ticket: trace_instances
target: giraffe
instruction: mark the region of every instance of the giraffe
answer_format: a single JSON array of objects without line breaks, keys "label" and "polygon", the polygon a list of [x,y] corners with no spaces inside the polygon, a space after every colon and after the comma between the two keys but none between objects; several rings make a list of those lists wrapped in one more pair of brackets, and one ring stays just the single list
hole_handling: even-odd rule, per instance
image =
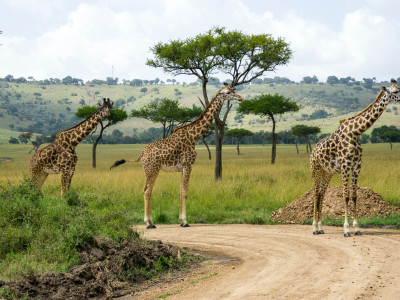
[{"label": "giraffe", "polygon": [[218,91],[216,95],[197,119],[190,123],[176,128],[171,135],[166,138],[156,142],[148,144],[143,150],[140,156],[137,160],[120,160],[115,162],[110,169],[126,162],[137,162],[141,161],[145,175],[145,185],[143,190],[144,196],[144,221],[147,226],[147,229],[156,228],[151,216],[151,195],[155,182],[160,170],[174,172],[181,172],[180,199],[180,208],[179,217],[182,227],[190,227],[186,219],[186,202],[188,191],[188,185],[191,171],[196,158],[195,145],[210,125],[216,115],[220,110],[225,100],[233,101],[232,100],[240,101],[244,100],[241,96],[235,93],[234,89],[228,86],[225,82],[225,86]]},{"label": "giraffe", "polygon": [[77,162],[77,156],[75,151],[75,147],[100,123],[105,116],[109,116],[114,102],[110,103],[110,99],[103,99],[103,103],[100,106],[97,111],[80,123],[73,127],[59,132],[52,143],[37,152],[31,157],[29,167],[29,172],[32,180],[37,186],[41,187],[49,174],[61,174],[61,195],[63,196],[69,188],[75,170],[75,166]]},{"label": "giraffe", "polygon": [[[311,172],[314,184],[314,201],[313,224],[313,235],[324,234],[322,227],[321,215],[322,211],[322,204],[325,193],[331,179],[334,174],[341,174],[343,187],[343,197],[345,208],[344,233],[344,237],[350,237],[348,217],[349,205],[350,198],[354,205],[353,226],[355,231],[355,235],[362,235],[357,220],[357,182],[361,167],[362,148],[358,138],[363,133],[374,124],[391,101],[400,101],[400,88],[395,80],[391,80],[392,85],[388,87],[381,87],[381,91],[373,102],[363,110],[354,116],[341,120],[339,127],[334,133],[318,142],[312,152],[310,158],[310,164]],[[351,185],[349,190],[348,183],[351,172]]]}]

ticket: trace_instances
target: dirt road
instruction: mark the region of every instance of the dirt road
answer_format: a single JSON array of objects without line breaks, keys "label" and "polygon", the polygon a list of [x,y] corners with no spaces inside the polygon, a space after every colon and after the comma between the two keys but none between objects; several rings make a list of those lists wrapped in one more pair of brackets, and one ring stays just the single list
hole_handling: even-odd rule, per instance
[{"label": "dirt road", "polygon": [[189,228],[181,228],[177,225],[159,225],[157,229],[144,231],[144,237],[150,239],[158,239],[164,242],[203,251],[214,252],[215,261],[179,280],[152,289],[133,299],[152,299],[162,296],[172,299],[333,299],[400,299],[400,231],[364,229],[362,236],[343,237],[343,229],[338,227],[325,227],[325,235],[313,236],[311,226],[291,225],[262,226],[254,225],[193,225]]}]

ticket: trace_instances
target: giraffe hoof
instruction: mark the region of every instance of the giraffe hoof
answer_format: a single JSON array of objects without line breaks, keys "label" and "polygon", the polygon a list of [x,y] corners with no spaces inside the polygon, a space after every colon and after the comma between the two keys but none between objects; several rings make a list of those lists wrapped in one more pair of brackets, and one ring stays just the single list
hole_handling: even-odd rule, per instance
[{"label": "giraffe hoof", "polygon": [[362,235],[361,231],[357,231],[356,230],[355,235]]},{"label": "giraffe hoof", "polygon": [[344,233],[344,237],[350,237],[351,236],[350,233]]},{"label": "giraffe hoof", "polygon": [[154,225],[150,225],[145,228],[147,229],[151,229],[158,228]]},{"label": "giraffe hoof", "polygon": [[179,226],[184,227],[190,227],[190,226],[187,222],[186,224],[182,224]]},{"label": "giraffe hoof", "polygon": [[316,230],[314,231],[313,232],[314,235],[318,235],[320,233]]},{"label": "giraffe hoof", "polygon": [[319,234],[324,234],[324,231],[323,230],[319,230],[318,233]]}]

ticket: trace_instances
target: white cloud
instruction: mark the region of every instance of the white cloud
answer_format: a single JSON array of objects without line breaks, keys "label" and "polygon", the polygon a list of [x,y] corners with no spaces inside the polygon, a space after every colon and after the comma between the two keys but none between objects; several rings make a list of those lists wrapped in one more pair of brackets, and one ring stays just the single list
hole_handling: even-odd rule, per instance
[{"label": "white cloud", "polygon": [[[204,32],[214,26],[224,26],[229,30],[237,29],[249,34],[271,33],[275,37],[284,37],[293,51],[293,58],[287,66],[280,67],[276,74],[267,74],[268,78],[277,75],[300,81],[304,76],[316,75],[321,80],[325,80],[328,75],[351,76],[361,79],[365,77],[377,77],[380,81],[399,76],[399,64],[395,58],[400,49],[396,37],[400,26],[396,18],[388,17],[384,9],[378,10],[376,2],[370,1],[364,6],[338,17],[339,30],[333,30],[329,25],[315,19],[301,16],[295,11],[288,11],[280,15],[274,14],[273,8],[269,9],[251,10],[243,0],[188,1],[170,0],[146,2],[136,6],[121,0],[117,0],[111,4],[105,1],[90,1],[77,5],[60,19],[63,23],[42,33],[34,39],[23,36],[1,36],[0,75],[28,76],[32,75],[36,78],[64,77],[68,75],[86,80],[96,78],[103,79],[111,75],[112,65],[115,70],[114,75],[122,79],[144,78],[151,79],[156,77],[165,78],[171,77],[159,70],[145,66],[145,62],[151,55],[148,49],[160,41],[167,42],[173,39],[182,39]],[[33,10],[42,7],[45,1],[36,0],[24,10]],[[45,16],[51,15],[51,9],[59,13],[62,5],[46,7]],[[191,77],[185,80],[196,80]],[[21,3],[26,0],[17,0]]]}]

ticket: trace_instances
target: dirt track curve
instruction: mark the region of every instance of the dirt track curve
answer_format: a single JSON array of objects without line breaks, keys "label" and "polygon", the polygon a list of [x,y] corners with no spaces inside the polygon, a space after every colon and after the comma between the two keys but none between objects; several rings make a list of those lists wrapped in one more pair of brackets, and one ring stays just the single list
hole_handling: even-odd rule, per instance
[{"label": "dirt track curve", "polygon": [[400,299],[400,231],[380,229],[364,229],[362,236],[343,237],[343,229],[339,227],[324,227],[326,235],[313,236],[311,226],[295,225],[277,225],[273,226],[251,225],[193,225],[189,228],[181,228],[177,225],[159,225],[157,229],[143,231],[146,239],[158,239],[164,242],[211,253],[218,259],[182,278],[163,285],[155,287],[132,299],[154,299],[162,295],[171,295],[166,299],[320,299]]}]

